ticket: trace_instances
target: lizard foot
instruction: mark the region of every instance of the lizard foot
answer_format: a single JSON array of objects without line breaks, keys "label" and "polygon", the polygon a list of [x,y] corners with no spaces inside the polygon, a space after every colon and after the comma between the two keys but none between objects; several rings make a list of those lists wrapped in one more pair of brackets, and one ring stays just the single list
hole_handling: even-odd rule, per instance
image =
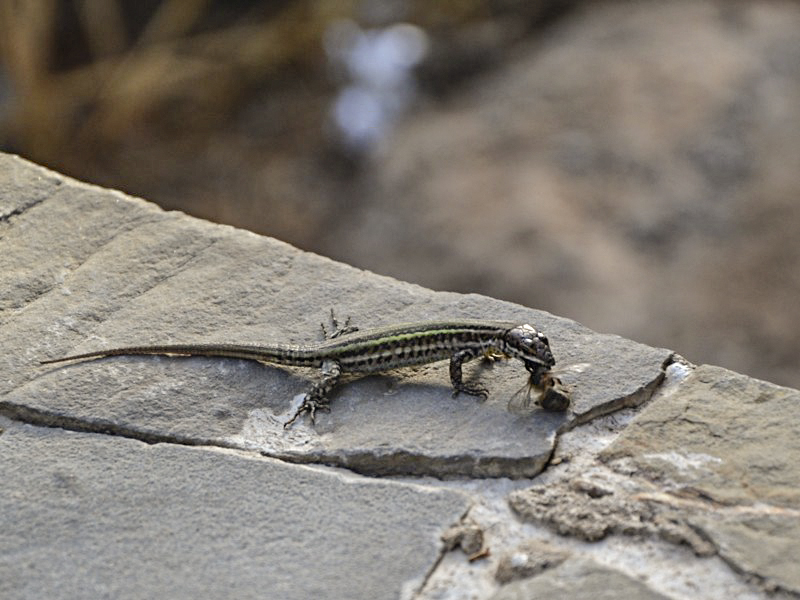
[{"label": "lizard foot", "polygon": [[335,316],[334,310],[331,308],[330,315],[330,321],[333,331],[329,334],[323,322],[320,324],[324,339],[328,340],[359,331],[358,327],[350,325],[351,318],[348,316],[343,326],[340,327],[339,323]]},{"label": "lizard foot", "polygon": [[311,398],[307,395],[302,403],[288,421],[284,425],[284,429],[288,428],[291,425],[301,416],[308,412],[312,425],[315,424],[315,419],[316,411],[319,410],[329,412],[330,410],[329,403],[322,400]]}]

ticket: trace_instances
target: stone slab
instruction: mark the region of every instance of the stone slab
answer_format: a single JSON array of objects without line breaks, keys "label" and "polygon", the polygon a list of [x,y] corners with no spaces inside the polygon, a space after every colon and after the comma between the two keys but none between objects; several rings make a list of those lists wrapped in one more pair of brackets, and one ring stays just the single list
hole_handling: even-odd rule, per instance
[{"label": "stone slab", "polygon": [[569,558],[570,552],[560,549],[540,540],[527,540],[499,557],[498,563],[495,574],[495,579],[498,583],[506,584],[516,580],[530,578],[559,565]]},{"label": "stone slab", "polygon": [[[551,454],[558,432],[611,410],[645,401],[662,377],[672,352],[591,331],[569,319],[480,296],[435,292],[355,269],[254,234],[193,219],[111,191],[78,183],[11,156],[0,154],[0,204],[15,206],[0,223],[0,374],[0,414],[27,421],[89,431],[106,431],[144,440],[219,445],[251,449],[298,462],[322,462],[372,474],[531,477],[540,471]],[[451,398],[446,362],[368,378],[341,387],[333,396],[332,413],[321,416],[315,428],[305,423],[286,432],[282,425],[290,411],[291,399],[307,390],[316,373],[231,359],[143,357],[117,357],[74,364],[39,366],[41,359],[121,345],[186,342],[303,343],[319,339],[319,324],[332,308],[364,328],[400,322],[460,318],[482,318],[530,322],[548,335],[559,366],[577,362],[591,364],[585,372],[563,376],[572,389],[571,412],[518,414],[508,410],[508,401],[527,379],[521,365],[510,362],[487,368],[471,364],[466,372],[479,375],[491,392],[483,404],[470,397]]]},{"label": "stone slab", "polygon": [[617,571],[584,559],[571,559],[556,567],[533,577],[514,581],[504,586],[492,596],[492,600],[526,600],[534,598],[538,600],[559,600],[567,598],[574,600],[615,600],[620,598],[646,600],[666,600],[668,597],[658,593],[642,582]]},{"label": "stone slab", "polygon": [[665,488],[659,503],[669,503],[684,514],[684,519],[715,545],[720,555],[736,569],[762,579],[767,586],[800,592],[800,571],[797,559],[800,554],[800,443],[800,392],[737,374],[722,368],[704,365],[699,367],[672,394],[661,397],[646,407],[601,456],[613,466],[658,482]]},{"label": "stone slab", "polygon": [[71,598],[334,598],[395,599],[420,587],[442,553],[441,533],[463,516],[470,503],[464,494],[403,483],[378,481],[226,450],[146,443],[117,437],[17,425],[0,436],[0,597],[8,599]]}]

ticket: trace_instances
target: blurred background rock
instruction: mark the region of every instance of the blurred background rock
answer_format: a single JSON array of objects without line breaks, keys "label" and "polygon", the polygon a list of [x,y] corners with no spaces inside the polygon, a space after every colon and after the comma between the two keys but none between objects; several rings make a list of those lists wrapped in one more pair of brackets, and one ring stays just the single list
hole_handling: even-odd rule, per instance
[{"label": "blurred background rock", "polygon": [[259,232],[354,265],[438,289],[481,292],[572,317],[590,327],[677,350],[692,361],[713,363],[800,388],[800,334],[800,4],[796,1],[731,1],[573,2],[506,0],[213,1],[199,0],[0,0],[0,147],[78,178],[151,199],[165,207]]}]

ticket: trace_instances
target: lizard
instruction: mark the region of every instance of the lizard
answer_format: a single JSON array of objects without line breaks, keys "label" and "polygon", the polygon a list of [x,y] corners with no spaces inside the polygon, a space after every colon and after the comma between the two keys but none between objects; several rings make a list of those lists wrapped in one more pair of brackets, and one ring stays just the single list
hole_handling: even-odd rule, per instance
[{"label": "lizard", "polygon": [[156,355],[229,357],[290,366],[320,368],[323,376],[306,394],[302,404],[283,426],[287,427],[306,412],[314,424],[316,411],[330,409],[328,396],[344,373],[369,374],[449,359],[449,373],[454,396],[461,392],[486,399],[489,393],[482,385],[463,382],[462,363],[481,356],[490,361],[515,358],[521,360],[530,374],[528,388],[540,392],[538,403],[545,409],[564,410],[570,402],[568,396],[558,389],[559,380],[548,375],[555,362],[547,337],[530,324],[500,321],[472,320],[435,321],[399,324],[362,331],[349,325],[349,319],[340,330],[333,313],[330,318],[336,330],[328,337],[323,324],[322,329],[327,339],[315,345],[258,345],[254,344],[196,343],[126,346],[99,350],[39,361],[44,364],[121,355]]}]

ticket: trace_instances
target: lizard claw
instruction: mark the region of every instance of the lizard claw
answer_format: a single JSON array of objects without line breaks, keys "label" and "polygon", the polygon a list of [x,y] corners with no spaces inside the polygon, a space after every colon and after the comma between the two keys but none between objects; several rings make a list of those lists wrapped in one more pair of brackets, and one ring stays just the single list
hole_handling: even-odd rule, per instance
[{"label": "lizard claw", "polygon": [[333,331],[329,333],[324,323],[320,323],[324,339],[328,340],[352,333],[357,332],[360,328],[350,325],[351,318],[348,316],[343,326],[340,326],[333,309],[331,307],[330,316],[330,321]]},{"label": "lizard claw", "polygon": [[319,410],[329,412],[330,408],[328,403],[317,399],[310,398],[307,396],[302,403],[288,421],[284,425],[284,429],[288,428],[291,425],[301,416],[307,412],[313,426],[315,422],[316,411]]}]

